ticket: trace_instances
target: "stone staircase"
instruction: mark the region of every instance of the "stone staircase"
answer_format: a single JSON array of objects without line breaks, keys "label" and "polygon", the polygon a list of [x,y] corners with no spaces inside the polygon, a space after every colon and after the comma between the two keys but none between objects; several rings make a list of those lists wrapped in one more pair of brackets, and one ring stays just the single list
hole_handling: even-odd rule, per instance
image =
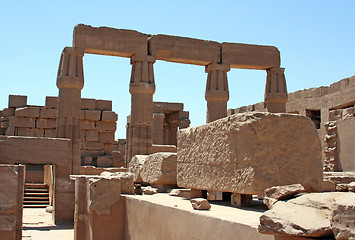
[{"label": "stone staircase", "polygon": [[49,189],[47,184],[43,183],[25,183],[24,190],[24,194],[23,207],[26,208],[44,208],[48,206],[49,204]]}]

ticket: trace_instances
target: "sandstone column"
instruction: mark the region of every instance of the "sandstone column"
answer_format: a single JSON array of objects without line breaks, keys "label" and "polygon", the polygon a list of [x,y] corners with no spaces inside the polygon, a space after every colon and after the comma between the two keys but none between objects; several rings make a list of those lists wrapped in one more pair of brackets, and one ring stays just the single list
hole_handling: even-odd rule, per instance
[{"label": "sandstone column", "polygon": [[71,174],[79,174],[80,168],[80,120],[81,98],[81,91],[84,85],[83,68],[83,60],[84,50],[80,48],[65,47],[61,56],[57,79],[57,87],[59,88],[59,92],[57,116],[56,129],[57,132],[56,136],[60,138],[69,138],[71,142],[72,153],[70,161],[71,162],[70,171]]},{"label": "sandstone column", "polygon": [[131,159],[131,158],[138,154],[149,154],[152,146],[152,132],[153,110],[153,95],[155,91],[155,86],[153,68],[153,64],[155,61],[154,57],[150,56],[138,56],[134,55],[131,59],[132,71],[131,79],[129,88],[131,95],[131,114],[130,123],[128,124],[127,147],[126,160],[127,166]]},{"label": "sandstone column", "polygon": [[229,94],[227,77],[227,73],[230,69],[230,65],[216,63],[212,63],[207,65],[205,69],[206,73],[208,73],[206,88],[205,98],[207,102],[207,117],[206,122],[211,122],[216,120],[227,116],[227,103],[229,99]]},{"label": "sandstone column", "polygon": [[267,78],[266,83],[265,94],[264,98],[265,106],[268,112],[277,113],[282,113],[286,112],[287,92],[286,82],[284,72],[284,68],[283,68],[274,67],[267,70]]}]

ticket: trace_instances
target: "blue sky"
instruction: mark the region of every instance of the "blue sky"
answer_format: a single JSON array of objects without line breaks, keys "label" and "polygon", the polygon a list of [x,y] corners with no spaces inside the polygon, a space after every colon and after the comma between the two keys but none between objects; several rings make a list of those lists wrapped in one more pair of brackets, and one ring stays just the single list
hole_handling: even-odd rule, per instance
[{"label": "blue sky", "polygon": [[[64,47],[72,45],[72,32],[75,25],[81,23],[97,27],[102,26],[135,30],[149,34],[165,34],[196,38],[221,42],[234,42],[277,46],[281,53],[281,64],[285,69],[288,92],[314,87],[325,86],[355,74],[355,0],[338,0],[256,1],[187,1],[176,1],[2,1],[0,11],[0,109],[7,107],[9,94],[28,95],[28,105],[44,105],[45,96],[57,96],[56,77],[61,52]],[[131,68],[129,59],[85,54],[84,59],[85,86],[82,92],[82,97],[113,100],[113,108],[119,115],[117,138],[125,138],[126,117],[130,111],[130,95],[128,89]],[[206,115],[206,105],[204,94],[207,76],[203,67],[157,61],[154,65],[156,85],[154,101],[183,102],[185,110],[190,111],[190,118],[193,126],[205,123]],[[230,96],[228,109],[263,101],[266,71],[233,69],[228,73]]]}]

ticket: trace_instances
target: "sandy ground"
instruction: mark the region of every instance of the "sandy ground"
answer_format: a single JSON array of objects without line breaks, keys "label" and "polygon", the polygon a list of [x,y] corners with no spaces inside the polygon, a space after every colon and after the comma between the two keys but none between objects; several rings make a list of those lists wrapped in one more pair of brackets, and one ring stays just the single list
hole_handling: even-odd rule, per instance
[{"label": "sandy ground", "polygon": [[23,226],[22,239],[25,240],[70,240],[74,239],[74,234],[73,225],[55,225],[52,220],[52,214],[45,211],[45,208],[23,208]]}]

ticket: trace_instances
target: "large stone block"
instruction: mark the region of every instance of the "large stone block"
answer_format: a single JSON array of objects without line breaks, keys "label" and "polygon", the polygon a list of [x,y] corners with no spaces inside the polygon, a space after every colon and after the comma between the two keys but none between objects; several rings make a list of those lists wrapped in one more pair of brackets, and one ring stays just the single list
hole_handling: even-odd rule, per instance
[{"label": "large stone block", "polygon": [[38,119],[36,125],[39,128],[48,129],[52,129],[56,128],[56,119]]},{"label": "large stone block", "polygon": [[104,143],[113,143],[114,141],[115,133],[113,132],[99,132],[98,137],[99,140],[97,141]]},{"label": "large stone block", "polygon": [[272,67],[280,67],[280,52],[276,47],[270,46],[255,45],[234,43],[222,43],[222,62],[225,64],[230,64],[230,68],[254,69],[258,69],[265,70]]},{"label": "large stone block", "polygon": [[81,100],[81,109],[84,110],[96,110],[96,103],[95,99],[91,99],[83,98]]},{"label": "large stone block", "polygon": [[56,119],[56,114],[57,110],[53,108],[54,109],[50,109],[43,107],[42,107],[40,112],[40,116],[41,118],[52,119]]},{"label": "large stone block", "polygon": [[149,41],[150,53],[153,57],[154,55],[157,60],[165,60],[165,61],[181,63],[192,64],[205,66],[213,62],[220,62],[220,51],[221,47],[220,43],[216,42],[197,39],[165,35],[158,34],[151,37]]},{"label": "large stone block", "polygon": [[40,107],[22,107],[24,108],[19,108],[15,110],[15,116],[22,117],[39,117],[40,115]]},{"label": "large stone block", "polygon": [[86,120],[99,121],[101,117],[101,113],[100,111],[92,110],[84,110],[84,119]]},{"label": "large stone block", "polygon": [[101,120],[104,121],[116,121],[118,120],[118,116],[115,112],[111,111],[102,111],[102,115]]},{"label": "large stone block", "polygon": [[9,127],[20,127],[35,128],[36,124],[36,119],[34,118],[21,117],[13,116],[15,117],[10,117],[9,123]]},{"label": "large stone block", "polygon": [[277,185],[286,185],[300,183],[308,190],[321,190],[322,174],[321,147],[316,128],[310,119],[302,116],[287,114],[278,114],[254,112],[233,115],[201,126],[179,130],[178,136],[177,183],[179,187],[245,194],[262,194],[265,189]]},{"label": "large stone block", "polygon": [[116,29],[105,27],[93,27],[86,25],[80,24],[75,26],[73,36],[73,47],[84,48],[85,53],[89,53],[107,55],[117,56],[124,57],[130,57],[137,54],[147,55],[148,35],[143,34],[136,31],[130,30],[120,29]]},{"label": "large stone block", "polygon": [[96,100],[96,110],[107,111],[112,111],[112,101],[106,100]]},{"label": "large stone block", "polygon": [[148,156],[146,160],[144,161],[141,173],[142,181],[148,183],[156,185],[176,185],[176,169],[177,153],[172,153],[158,152],[160,153],[155,153]]},{"label": "large stone block", "polygon": [[56,109],[58,104],[58,97],[55,97],[47,96],[45,102],[45,107],[48,109]]},{"label": "large stone block", "polygon": [[16,108],[21,107],[25,107],[27,104],[27,96],[17,95],[9,95],[9,101],[8,105],[10,109],[12,107]]},{"label": "large stone block", "polygon": [[96,129],[100,132],[109,132],[113,131],[112,132],[116,131],[116,122],[112,121],[98,121],[100,122],[96,122]]}]

